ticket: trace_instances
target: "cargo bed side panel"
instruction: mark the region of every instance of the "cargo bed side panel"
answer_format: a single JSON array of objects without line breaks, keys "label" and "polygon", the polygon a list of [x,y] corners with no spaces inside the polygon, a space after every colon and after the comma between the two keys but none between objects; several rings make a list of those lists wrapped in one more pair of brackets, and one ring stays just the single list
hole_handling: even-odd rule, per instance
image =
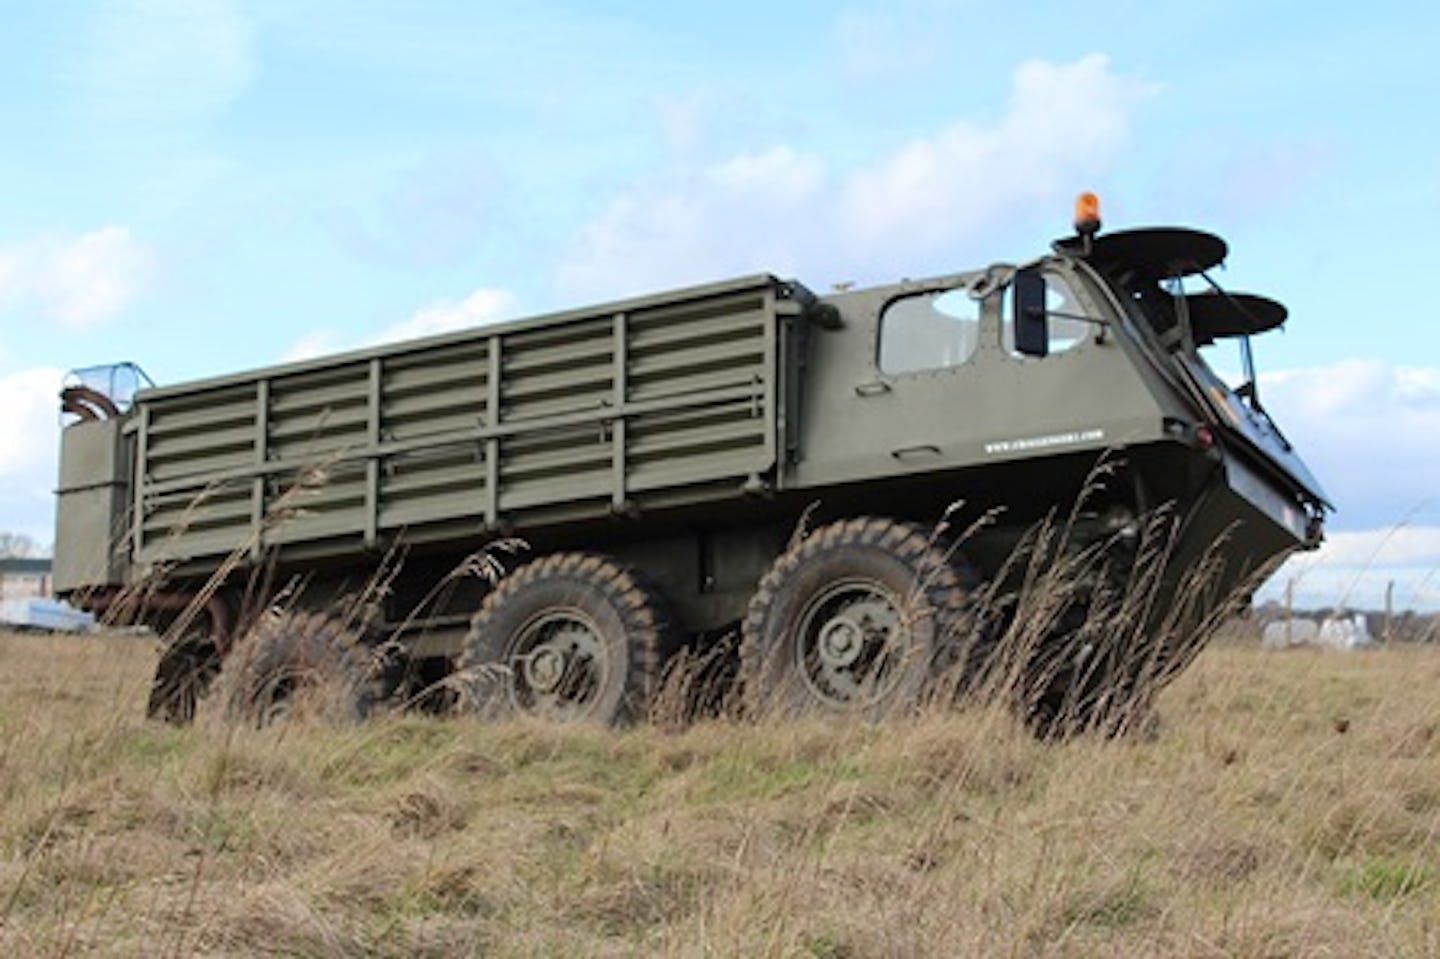
[{"label": "cargo bed side panel", "polygon": [[655,298],[483,329],[142,395],[137,425],[136,554],[140,567],[240,553],[256,556],[278,545],[309,557],[357,555],[403,534],[424,540],[463,540],[538,521],[560,509],[570,518],[629,512],[658,493],[672,504],[689,489],[695,502],[732,495],[772,474],[778,444],[777,281],[756,277]]}]

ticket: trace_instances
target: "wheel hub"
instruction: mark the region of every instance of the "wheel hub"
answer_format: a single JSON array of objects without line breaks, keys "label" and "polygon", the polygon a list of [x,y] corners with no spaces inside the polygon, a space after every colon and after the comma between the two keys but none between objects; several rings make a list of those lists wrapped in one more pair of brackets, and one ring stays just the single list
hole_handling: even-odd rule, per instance
[{"label": "wheel hub", "polygon": [[553,611],[537,618],[519,631],[511,648],[512,678],[509,691],[512,700],[522,711],[561,721],[583,717],[593,705],[602,687],[606,668],[605,646],[598,629],[585,615],[577,610]]},{"label": "wheel hub", "polygon": [[823,703],[834,708],[848,709],[880,700],[896,686],[903,672],[902,661],[909,651],[910,637],[899,602],[886,586],[868,579],[842,581],[831,586],[810,603],[795,636],[795,653],[800,675],[810,693]]},{"label": "wheel hub", "polygon": [[818,646],[818,654],[825,666],[834,669],[842,669],[852,665],[859,657],[865,645],[865,632],[863,626],[848,616],[842,615],[829,620],[821,629]]},{"label": "wheel hub", "polygon": [[525,660],[523,669],[527,683],[538,692],[551,693],[559,686],[566,667],[566,657],[564,652],[555,648],[551,643],[539,648]]}]

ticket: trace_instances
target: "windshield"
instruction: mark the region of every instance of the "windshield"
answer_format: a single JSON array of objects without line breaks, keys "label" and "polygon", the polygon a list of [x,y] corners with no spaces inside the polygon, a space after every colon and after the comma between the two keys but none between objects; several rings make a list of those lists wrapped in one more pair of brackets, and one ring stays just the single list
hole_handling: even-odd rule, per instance
[{"label": "windshield", "polygon": [[1189,277],[1171,277],[1156,281],[1126,274],[1115,286],[1165,351],[1181,355],[1206,368],[1207,378],[1243,400],[1250,409],[1262,413],[1251,334],[1274,328],[1284,321],[1284,308],[1272,300],[1248,294],[1233,293],[1224,289],[1205,271]]}]

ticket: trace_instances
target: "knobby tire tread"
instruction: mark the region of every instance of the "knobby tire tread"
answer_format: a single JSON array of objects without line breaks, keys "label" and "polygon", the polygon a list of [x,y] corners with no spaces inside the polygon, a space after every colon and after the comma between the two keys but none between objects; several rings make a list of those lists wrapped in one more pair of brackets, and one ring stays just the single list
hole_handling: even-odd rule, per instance
[{"label": "knobby tire tread", "polygon": [[[780,638],[775,636],[767,621],[782,588],[808,564],[825,554],[853,546],[883,550],[914,572],[924,601],[922,606],[935,616],[936,660],[930,667],[935,675],[956,667],[962,644],[971,661],[959,668],[967,675],[979,672],[988,646],[983,636],[971,635],[969,612],[981,581],[971,566],[930,529],[914,522],[871,516],[861,516],[828,524],[791,543],[762,578],[748,606],[741,628],[741,685],[758,685]],[[958,658],[945,660],[948,652]]]},{"label": "knobby tire tread", "polygon": [[546,555],[524,565],[502,578],[472,619],[460,663],[461,675],[495,665],[496,655],[502,653],[489,633],[497,616],[526,589],[537,583],[568,580],[595,588],[619,618],[628,648],[624,692],[618,712],[604,720],[613,725],[642,719],[655,692],[666,660],[679,648],[679,631],[664,596],[637,571],[604,555],[581,552],[559,552]]}]

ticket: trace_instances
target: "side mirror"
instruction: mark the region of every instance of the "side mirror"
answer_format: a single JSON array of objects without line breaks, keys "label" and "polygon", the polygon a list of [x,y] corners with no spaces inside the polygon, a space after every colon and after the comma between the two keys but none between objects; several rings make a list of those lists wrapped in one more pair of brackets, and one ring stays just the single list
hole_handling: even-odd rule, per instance
[{"label": "side mirror", "polygon": [[1046,299],[1047,292],[1045,279],[1038,269],[1024,269],[1015,274],[1012,284],[1014,315],[1014,342],[1016,351],[1023,355],[1041,357],[1048,356],[1048,325]]}]

